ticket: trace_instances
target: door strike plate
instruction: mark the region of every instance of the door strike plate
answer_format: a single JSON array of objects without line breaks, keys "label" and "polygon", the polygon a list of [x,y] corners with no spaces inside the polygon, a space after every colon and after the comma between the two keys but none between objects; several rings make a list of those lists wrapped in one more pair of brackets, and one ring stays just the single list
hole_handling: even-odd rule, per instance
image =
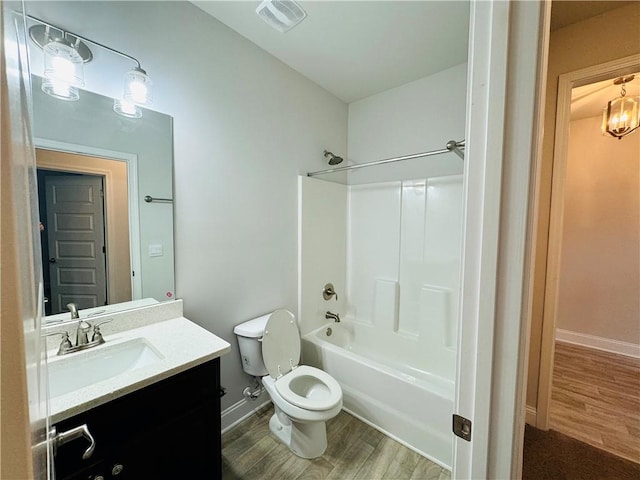
[{"label": "door strike plate", "polygon": [[472,422],[469,420],[459,415],[455,414],[453,416],[453,433],[459,437],[465,440],[470,442],[471,438]]}]

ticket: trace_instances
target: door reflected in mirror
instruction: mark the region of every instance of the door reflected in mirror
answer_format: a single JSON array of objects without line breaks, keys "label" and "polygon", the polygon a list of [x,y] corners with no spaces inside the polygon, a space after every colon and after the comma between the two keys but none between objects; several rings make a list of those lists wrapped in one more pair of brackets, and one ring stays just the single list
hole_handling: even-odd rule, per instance
[{"label": "door reflected in mirror", "polygon": [[130,260],[127,171],[126,162],[42,149],[36,149],[38,172],[38,190],[43,267],[45,311],[48,315],[67,311],[66,305],[72,302],[82,309],[123,302],[132,300],[132,269]]}]

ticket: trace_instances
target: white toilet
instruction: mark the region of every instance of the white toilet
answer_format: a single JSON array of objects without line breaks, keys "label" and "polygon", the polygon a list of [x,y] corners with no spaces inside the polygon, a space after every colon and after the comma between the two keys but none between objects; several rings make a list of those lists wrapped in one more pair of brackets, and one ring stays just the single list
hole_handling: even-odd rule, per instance
[{"label": "white toilet", "polygon": [[324,371],[310,366],[299,365],[300,357],[300,337],[294,315],[287,310],[281,309],[270,314],[242,323],[233,329],[238,338],[244,371],[250,375],[262,377],[262,383],[274,404],[275,412],[269,423],[271,431],[298,456],[305,458],[316,458],[323,454],[327,446],[326,427],[325,422],[338,414],[342,407],[342,390],[337,381]]}]

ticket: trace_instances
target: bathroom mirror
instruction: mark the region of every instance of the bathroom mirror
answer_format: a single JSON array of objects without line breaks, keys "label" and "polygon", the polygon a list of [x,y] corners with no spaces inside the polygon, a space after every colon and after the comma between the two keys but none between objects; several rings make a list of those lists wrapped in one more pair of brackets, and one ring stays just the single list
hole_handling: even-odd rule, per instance
[{"label": "bathroom mirror", "polygon": [[144,109],[142,118],[134,119],[121,116],[113,112],[113,99],[87,91],[80,91],[80,99],[72,102],[59,100],[41,92],[41,77],[32,76],[33,109],[33,133],[36,149],[44,281],[47,321],[68,317],[66,304],[72,302],[86,315],[98,315],[174,298],[173,175],[173,137],[171,116]]}]

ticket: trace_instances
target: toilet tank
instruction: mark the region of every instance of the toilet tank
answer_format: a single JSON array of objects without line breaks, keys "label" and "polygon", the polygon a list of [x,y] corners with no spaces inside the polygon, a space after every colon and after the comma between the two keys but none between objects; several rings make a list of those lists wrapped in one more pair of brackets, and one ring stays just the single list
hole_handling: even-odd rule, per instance
[{"label": "toilet tank", "polygon": [[243,369],[247,374],[261,377],[269,374],[263,360],[262,353],[262,338],[266,324],[271,314],[268,314],[240,324],[234,328],[234,333],[237,337],[240,351]]}]

